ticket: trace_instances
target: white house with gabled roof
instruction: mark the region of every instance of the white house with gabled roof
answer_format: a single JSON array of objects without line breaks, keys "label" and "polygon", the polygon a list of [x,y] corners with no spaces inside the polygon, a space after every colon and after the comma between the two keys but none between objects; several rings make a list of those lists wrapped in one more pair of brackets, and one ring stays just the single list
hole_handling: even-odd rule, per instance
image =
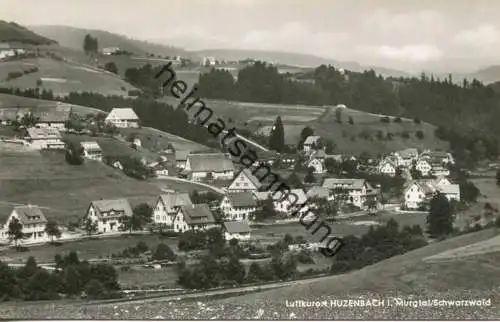
[{"label": "white house with gabled roof", "polygon": [[248,191],[252,192],[254,191],[258,191],[261,186],[259,179],[254,175],[253,175],[251,170],[245,167],[234,179],[232,183],[228,186],[228,192],[241,192]]},{"label": "white house with gabled roof", "polygon": [[157,200],[153,209],[153,223],[162,225],[161,224],[171,227],[173,223],[175,217],[181,205],[191,205],[192,201],[188,193],[184,193],[173,191],[169,191],[159,196]]},{"label": "white house with gabled roof", "polygon": [[13,219],[17,219],[22,226],[22,232],[25,237],[20,241],[23,243],[28,243],[45,242],[49,240],[45,230],[46,225],[48,221],[39,206],[28,204],[30,205],[16,206],[12,211],[4,226],[4,228],[1,232],[1,238],[8,241],[9,235],[8,236],[9,225]]},{"label": "white house with gabled roof", "polygon": [[132,108],[113,108],[111,112],[106,116],[105,122],[112,124],[118,128],[139,128],[139,119],[137,115]]}]

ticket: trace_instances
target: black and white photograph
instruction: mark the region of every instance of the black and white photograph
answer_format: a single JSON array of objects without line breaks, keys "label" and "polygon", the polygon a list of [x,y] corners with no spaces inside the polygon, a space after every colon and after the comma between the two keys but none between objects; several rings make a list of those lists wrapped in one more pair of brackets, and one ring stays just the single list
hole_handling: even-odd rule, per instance
[{"label": "black and white photograph", "polygon": [[500,0],[0,0],[0,320],[440,320],[500,320]]}]

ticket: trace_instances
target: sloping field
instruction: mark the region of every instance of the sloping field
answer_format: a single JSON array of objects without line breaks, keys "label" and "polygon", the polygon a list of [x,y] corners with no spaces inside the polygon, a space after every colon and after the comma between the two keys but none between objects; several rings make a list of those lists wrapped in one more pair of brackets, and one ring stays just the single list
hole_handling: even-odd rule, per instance
[{"label": "sloping field", "polygon": [[151,151],[160,151],[168,147],[168,143],[172,144],[176,151],[189,151],[193,152],[198,151],[205,151],[210,150],[210,148],[201,144],[175,135],[152,128],[147,127],[143,127],[139,129],[119,129],[120,132],[126,136],[132,134],[140,139],[142,144],[142,147]]},{"label": "sloping field", "polygon": [[[285,144],[297,145],[302,129],[306,126],[312,127],[318,135],[331,140],[335,143],[337,152],[358,154],[364,151],[374,154],[389,152],[411,147],[444,150],[448,149],[448,143],[435,138],[434,132],[436,127],[428,123],[422,122],[418,124],[409,119],[402,118],[400,123],[395,123],[392,116],[389,123],[380,122],[382,115],[368,113],[348,108],[342,109],[341,116],[342,124],[336,122],[334,109],[328,110],[324,107],[301,105],[289,105],[250,103],[229,101],[213,100],[206,99],[205,103],[216,112],[218,116],[226,121],[227,126],[236,126],[240,128],[246,128],[253,132],[264,135],[268,135],[277,116],[281,116],[285,130]],[[162,98],[170,104],[176,105],[180,102],[171,96]],[[417,131],[421,131],[424,136],[420,139],[416,137]],[[348,123],[349,117],[353,119],[353,125]],[[385,140],[389,133],[393,137],[389,140]],[[403,137],[404,132],[408,134],[408,138]]]},{"label": "sloping field", "polygon": [[[128,96],[128,90],[137,89],[115,75],[88,66],[45,58],[31,58],[27,59],[5,62],[0,65],[0,86],[5,87],[11,87],[24,89],[37,87],[37,80],[42,80],[41,89],[52,90],[55,95],[61,96],[69,94],[71,92],[83,92],[83,91],[100,93],[104,95],[117,95]],[[18,78],[8,80],[6,79],[9,72],[21,72],[35,66],[39,69],[37,72],[26,74]]]},{"label": "sloping field", "polygon": [[15,205],[29,203],[42,206],[48,218],[54,218],[63,223],[83,216],[91,200],[115,198],[128,198],[131,203],[149,202],[156,197],[160,190],[152,184],[132,179],[118,171],[98,162],[86,161],[82,166],[73,166],[66,163],[63,152],[27,152],[23,153],[4,152],[0,154],[0,214],[2,223]]},{"label": "sloping field", "polygon": [[[50,104],[54,104],[54,101],[30,98],[0,93],[0,108],[13,107],[35,107],[39,105]],[[85,116],[87,114],[92,113],[94,114],[102,111],[91,107],[81,106],[79,105],[69,104],[72,108],[72,112],[73,112],[81,116]]]}]

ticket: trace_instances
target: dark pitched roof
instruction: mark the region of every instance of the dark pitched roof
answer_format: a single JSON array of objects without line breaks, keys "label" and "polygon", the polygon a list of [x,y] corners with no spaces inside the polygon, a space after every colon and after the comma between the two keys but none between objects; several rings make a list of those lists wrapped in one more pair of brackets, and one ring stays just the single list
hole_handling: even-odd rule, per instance
[{"label": "dark pitched roof", "polygon": [[180,206],[180,210],[184,215],[184,219],[188,225],[211,224],[216,223],[208,205],[206,204],[196,204],[194,205],[184,205]]},{"label": "dark pitched roof", "polygon": [[101,217],[103,212],[116,211],[123,211],[125,216],[132,216],[132,209],[129,203],[126,199],[115,199],[111,200],[102,200],[92,201],[91,205],[93,205],[97,211],[97,217]]},{"label": "dark pitched roof", "polygon": [[235,233],[250,233],[251,229],[247,222],[243,221],[232,221],[228,222],[224,222],[224,227],[227,232],[232,234]]},{"label": "dark pitched roof", "polygon": [[229,171],[234,170],[234,165],[232,161],[228,155],[221,153],[205,153],[203,154],[189,154],[186,161],[188,161],[192,171],[198,171],[203,172],[214,171],[218,172]]},{"label": "dark pitched roof", "polygon": [[28,205],[26,206],[18,206],[14,207],[14,210],[18,215],[20,223],[24,225],[29,224],[47,223],[47,220],[45,216],[39,207],[35,205]]},{"label": "dark pitched roof", "polygon": [[233,207],[255,207],[256,205],[256,201],[255,201],[251,192],[239,192],[235,193],[229,193],[226,195],[230,202]]}]

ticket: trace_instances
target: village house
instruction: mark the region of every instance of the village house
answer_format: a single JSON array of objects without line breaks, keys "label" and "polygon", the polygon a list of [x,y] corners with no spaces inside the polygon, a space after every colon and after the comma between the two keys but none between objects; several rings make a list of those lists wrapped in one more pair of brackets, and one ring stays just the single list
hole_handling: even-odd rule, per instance
[{"label": "village house", "polygon": [[417,149],[413,148],[409,148],[407,149],[395,152],[394,155],[397,159],[397,166],[407,167],[411,167],[412,163],[418,159],[419,155],[419,153]]},{"label": "village house", "polygon": [[220,208],[224,216],[225,220],[236,221],[250,221],[254,219],[257,204],[250,191],[245,192],[231,192],[226,194],[221,201]]},{"label": "village house", "polygon": [[261,183],[257,177],[253,175],[251,170],[245,167],[234,179],[227,189],[229,193],[230,192],[258,191],[261,186]]},{"label": "village house", "polygon": [[175,153],[175,166],[180,169],[184,169],[186,165],[187,161],[187,156],[189,155],[189,151],[180,150],[176,150]]},{"label": "village house", "polygon": [[157,200],[153,209],[153,223],[161,225],[166,225],[167,227],[171,227],[176,216],[179,210],[180,206],[185,205],[192,205],[191,199],[188,193],[183,193],[172,191],[166,193],[159,196]]},{"label": "village house", "polygon": [[212,213],[209,208],[208,204],[192,204],[190,205],[181,205],[174,219],[173,228],[175,232],[184,232],[190,230],[204,230],[216,227],[216,223]]},{"label": "village house", "polygon": [[428,159],[424,158],[420,158],[416,163],[415,168],[417,170],[423,175],[421,176],[429,176],[432,169],[432,167]]},{"label": "village house", "polygon": [[197,154],[189,154],[187,157],[186,165],[182,173],[183,175],[187,176],[189,180],[195,181],[199,181],[203,179],[225,180],[229,180],[233,179],[234,173],[234,165],[229,155],[222,153],[201,153]]},{"label": "village house", "polygon": [[224,222],[223,224],[225,240],[229,241],[233,239],[240,240],[249,240],[251,237],[251,231],[250,227],[247,222],[241,221],[231,221],[229,222]]},{"label": "village house", "polygon": [[438,159],[430,159],[431,170],[430,173],[433,176],[445,176],[445,177],[450,175],[450,171],[449,170],[446,166],[447,163],[443,163],[442,160]]},{"label": "village house", "polygon": [[379,163],[378,167],[378,171],[381,175],[382,174],[393,177],[396,175],[397,166],[395,162],[389,158],[385,158]]},{"label": "village house", "polygon": [[443,151],[437,151],[425,150],[427,151],[423,151],[420,155],[421,158],[432,160],[432,162],[439,162],[443,164],[443,165],[450,164],[454,164],[455,162],[453,157],[451,153]]},{"label": "village house", "polygon": [[138,117],[132,108],[113,108],[111,112],[106,116],[105,122],[112,124],[118,128],[139,128],[139,119]]},{"label": "village house", "polygon": [[308,152],[312,150],[315,150],[319,148],[319,146],[321,138],[320,136],[308,136],[305,140],[303,144],[303,151],[307,153]]},{"label": "village house", "polygon": [[83,156],[88,159],[102,162],[103,158],[103,152],[98,143],[94,141],[82,141],[80,144],[83,150]]},{"label": "village house", "polygon": [[170,168],[166,161],[164,162],[154,162],[149,164],[148,166],[154,173],[157,177],[164,177],[169,176],[170,171],[169,168]]},{"label": "village house", "polygon": [[309,159],[306,163],[306,167],[309,168],[313,167],[313,173],[317,174],[321,174],[326,172],[325,161],[326,155],[325,151],[321,150],[316,150],[309,154]]},{"label": "village house", "polygon": [[365,208],[367,200],[370,198],[376,199],[378,193],[377,189],[373,188],[365,179],[348,179],[328,178],[324,180],[324,181],[322,186],[330,190],[329,200],[334,200],[341,198],[343,202],[349,203],[360,208]]},{"label": "village house", "polygon": [[106,47],[102,49],[102,54],[105,55],[113,55],[119,52],[120,50],[120,48],[118,47]]},{"label": "village house", "polygon": [[404,201],[403,205],[405,209],[425,209],[428,205],[429,202],[436,193],[439,192],[445,195],[449,201],[455,200],[460,202],[460,188],[458,184],[451,184],[447,179],[439,178],[437,179],[428,179],[414,180],[407,185],[404,191]]},{"label": "village house", "polygon": [[14,207],[4,226],[2,233],[2,238],[5,240],[9,239],[8,232],[10,222],[15,218],[19,221],[22,226],[22,231],[24,238],[20,241],[23,243],[28,243],[43,242],[50,241],[45,231],[45,228],[48,221],[39,206],[29,204],[29,205],[18,206]]},{"label": "village house", "polygon": [[95,200],[91,202],[86,213],[85,218],[90,220],[93,223],[97,223],[97,232],[100,233],[117,232],[122,230],[124,218],[133,216],[132,209],[129,203],[126,199],[120,199],[104,200]]},{"label": "village house", "polygon": [[[291,189],[290,194],[294,193],[297,197],[296,201],[294,195],[289,195],[285,198],[282,198],[281,193],[276,193],[276,197],[274,201],[274,209],[278,212],[289,214],[293,213],[305,203],[307,202],[307,197],[303,189]],[[303,207],[297,215],[302,215],[308,212],[309,208],[308,206]]]},{"label": "village house", "polygon": [[65,145],[63,141],[60,133],[57,129],[51,128],[28,128],[27,130],[28,134],[25,140],[31,147],[37,150],[50,149],[64,149]]}]

